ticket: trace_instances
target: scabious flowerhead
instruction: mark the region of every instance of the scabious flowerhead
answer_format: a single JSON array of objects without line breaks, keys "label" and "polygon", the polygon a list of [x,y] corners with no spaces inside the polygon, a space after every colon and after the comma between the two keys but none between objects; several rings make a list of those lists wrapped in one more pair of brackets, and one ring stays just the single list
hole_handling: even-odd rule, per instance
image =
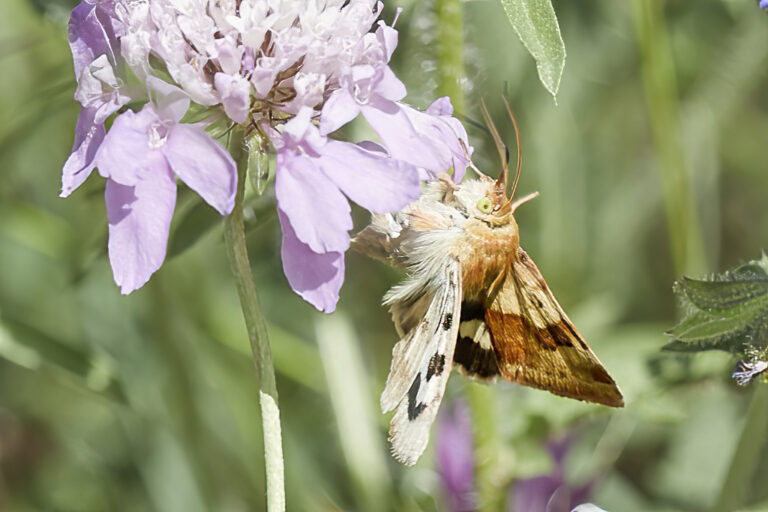
[{"label": "scabious flowerhead", "polygon": [[[348,198],[377,214],[398,210],[419,196],[419,178],[453,169],[458,182],[468,165],[466,131],[452,115],[450,103],[443,97],[423,113],[401,102],[407,91],[388,66],[397,42],[397,30],[377,20],[383,4],[374,0],[85,0],[71,13],[70,40],[79,87],[76,97],[82,106],[74,149],[64,168],[62,196],[70,194],[96,167],[107,180],[106,200],[110,227],[109,253],[115,279],[125,294],[141,286],[163,262],[178,177],[224,215],[231,212],[236,185],[236,167],[230,156],[204,131],[204,127],[180,122],[191,102],[208,109],[211,118],[241,125],[248,136],[271,141],[277,156],[275,187],[279,217],[283,231],[282,256],[285,274],[294,290],[320,310],[330,312],[335,308],[344,273],[344,258],[352,225]],[[365,140],[359,144],[337,141],[328,136],[361,114],[380,137],[381,146]],[[148,101],[137,113],[124,108],[128,102]],[[105,119],[121,110],[108,135],[104,127]],[[126,83],[137,78],[141,85],[129,92]]]}]

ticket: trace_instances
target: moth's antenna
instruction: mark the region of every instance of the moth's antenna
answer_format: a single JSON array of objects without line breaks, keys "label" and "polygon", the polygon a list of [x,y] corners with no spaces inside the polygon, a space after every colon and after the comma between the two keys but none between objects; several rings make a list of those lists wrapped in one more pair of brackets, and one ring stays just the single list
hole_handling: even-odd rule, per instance
[{"label": "moth's antenna", "polygon": [[496,183],[502,185],[506,191],[506,187],[508,170],[508,166],[506,158],[506,147],[502,141],[498,131],[495,126],[483,99],[481,97],[480,102],[481,110],[484,120],[488,126],[497,149],[503,167]]},{"label": "moth's antenna", "polygon": [[518,207],[535,198],[540,194],[536,191],[521,198],[511,204],[511,213],[514,213]]},{"label": "moth's antenna", "polygon": [[[458,118],[467,124],[468,124],[488,135],[492,135],[490,131],[487,126],[465,115],[461,114],[454,114],[454,116]],[[509,161],[509,150],[505,147],[505,156],[504,160],[508,165]]]},{"label": "moth's antenna", "polygon": [[507,99],[503,96],[503,101],[514,126],[515,134],[516,138],[517,154],[516,174],[512,188],[510,198],[514,197],[514,196],[521,172],[522,156],[522,151],[519,130],[517,122]]},{"label": "moth's antenna", "polygon": [[463,140],[459,139],[463,151],[466,158],[468,162],[468,166],[480,176],[489,177],[481,171],[476,166],[472,161],[466,146]]}]

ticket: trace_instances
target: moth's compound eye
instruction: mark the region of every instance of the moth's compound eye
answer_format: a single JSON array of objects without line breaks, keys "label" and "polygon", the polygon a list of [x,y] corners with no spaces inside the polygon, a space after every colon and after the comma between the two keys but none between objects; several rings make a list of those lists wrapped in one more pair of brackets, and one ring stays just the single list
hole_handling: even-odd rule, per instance
[{"label": "moth's compound eye", "polygon": [[491,199],[487,197],[483,197],[477,202],[476,207],[480,212],[486,214],[490,214],[493,210],[493,203]]}]

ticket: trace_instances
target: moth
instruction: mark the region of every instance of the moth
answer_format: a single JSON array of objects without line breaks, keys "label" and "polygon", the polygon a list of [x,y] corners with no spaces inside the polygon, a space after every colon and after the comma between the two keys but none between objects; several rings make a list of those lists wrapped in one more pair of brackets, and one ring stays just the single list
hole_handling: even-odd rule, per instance
[{"label": "moth", "polygon": [[518,226],[513,215],[519,206],[537,196],[538,192],[513,201],[521,167],[520,134],[508,103],[506,107],[515,127],[518,148],[517,171],[511,194],[507,196],[507,151],[484,105],[482,111],[501,158],[503,168],[497,180],[492,179],[470,164],[480,178],[455,184],[447,174],[427,184],[421,197],[399,212],[373,216],[371,223],[353,239],[353,249],[407,271],[407,278],[384,295],[400,339],[394,347],[390,371],[379,403],[384,413],[394,409],[389,435],[393,456],[406,465],[413,465],[424,451],[452,368],[457,367],[464,375],[484,381],[494,381],[497,377],[564,396],[614,407],[624,406],[622,395],[615,382],[557,302],[534,262],[520,245]]}]

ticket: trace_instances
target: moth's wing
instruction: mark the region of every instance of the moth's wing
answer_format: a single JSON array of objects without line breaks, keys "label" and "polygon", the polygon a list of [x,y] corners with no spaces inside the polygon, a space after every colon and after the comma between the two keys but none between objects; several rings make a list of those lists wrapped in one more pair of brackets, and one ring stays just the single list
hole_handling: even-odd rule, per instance
[{"label": "moth's wing", "polygon": [[407,228],[408,216],[402,213],[398,212],[372,216],[371,223],[357,234],[351,241],[351,248],[371,258],[378,259],[397,266],[403,266],[397,255],[400,244],[402,231]]},{"label": "moth's wing", "polygon": [[463,305],[459,330],[456,347],[454,353],[454,362],[459,370],[466,376],[476,380],[485,381],[494,381],[499,374],[498,363],[487,324],[481,314],[480,318],[474,318],[470,315],[465,316],[465,305]]},{"label": "moth's wing", "polygon": [[491,305],[485,312],[485,319],[489,327],[501,374],[505,379],[525,385],[546,390],[558,395],[618,407],[625,405],[622,396],[616,384],[558,304],[536,266],[523,249],[519,248],[503,286]]},{"label": "moth's wing", "polygon": [[380,403],[384,412],[396,408],[391,424],[389,437],[393,454],[396,459],[408,465],[414,464],[423,452],[428,442],[429,433],[445,391],[445,387],[452,368],[454,351],[459,327],[462,293],[460,266],[456,259],[449,258],[444,268],[442,284],[435,293],[423,318],[395,347],[390,371]]}]

